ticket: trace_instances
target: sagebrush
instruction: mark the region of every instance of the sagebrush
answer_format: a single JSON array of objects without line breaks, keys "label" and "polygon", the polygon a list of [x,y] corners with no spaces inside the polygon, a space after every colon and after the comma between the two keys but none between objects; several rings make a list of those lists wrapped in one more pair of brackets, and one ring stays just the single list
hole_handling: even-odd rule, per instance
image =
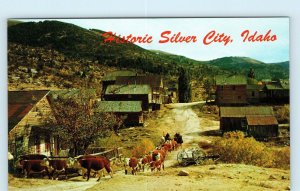
[{"label": "sagebrush", "polygon": [[229,132],[224,134],[224,136],[213,143],[213,153],[220,155],[220,160],[227,163],[240,163],[253,165],[265,167],[271,167],[287,169],[290,167],[290,148],[286,147],[273,149],[267,147],[262,143],[257,141],[252,137],[244,137],[244,134],[241,132]]}]

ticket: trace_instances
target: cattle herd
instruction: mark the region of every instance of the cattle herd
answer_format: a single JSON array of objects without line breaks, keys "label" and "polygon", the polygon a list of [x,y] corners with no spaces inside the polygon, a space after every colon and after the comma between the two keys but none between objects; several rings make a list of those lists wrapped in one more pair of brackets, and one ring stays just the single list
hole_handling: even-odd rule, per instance
[{"label": "cattle herd", "polygon": [[[98,173],[98,177],[97,182],[103,176],[104,170],[112,177],[113,171],[111,167],[111,161],[107,158],[103,156],[86,155],[82,155],[77,157],[71,158],[48,158],[47,156],[38,154],[32,154],[30,155],[24,155],[20,157],[17,161],[16,165],[16,169],[20,174],[24,174],[25,178],[31,177],[34,174],[39,174],[46,175],[50,179],[58,179],[59,175],[64,175],[65,179],[69,178],[68,177],[68,173],[71,169],[75,169],[82,174],[83,178],[87,177],[87,182],[93,172],[95,177]],[[178,148],[181,144],[178,143],[174,140],[167,140],[154,150],[150,152],[141,158],[134,157],[121,159],[123,165],[125,169],[125,174],[127,174],[129,169],[131,169],[131,173],[134,175],[139,171],[143,171],[151,169],[151,171],[159,171],[164,168],[164,163],[167,153]]]},{"label": "cattle herd", "polygon": [[176,142],[175,140],[166,140],[168,141],[164,141],[160,147],[158,147],[154,150],[145,155],[141,158],[132,157],[130,158],[125,158],[123,162],[124,162],[125,174],[129,173],[128,172],[128,169],[131,169],[131,173],[134,175],[139,171],[145,171],[146,168],[151,170],[152,171],[156,171],[154,170],[160,171],[162,168],[164,171],[164,162],[168,152],[170,152],[177,149],[177,148],[181,146],[181,144]]},{"label": "cattle herd", "polygon": [[91,172],[98,174],[98,182],[103,174],[104,169],[109,173],[111,177],[113,172],[110,164],[110,160],[103,156],[84,155],[73,158],[61,159],[49,158],[44,155],[38,155],[32,154],[34,155],[25,155],[19,158],[16,164],[16,170],[20,173],[24,174],[25,178],[27,178],[34,174],[38,173],[47,175],[49,179],[53,179],[58,178],[58,176],[63,174],[66,180],[68,175],[68,170],[75,169],[82,172],[83,178],[87,175],[87,180],[89,180]]}]

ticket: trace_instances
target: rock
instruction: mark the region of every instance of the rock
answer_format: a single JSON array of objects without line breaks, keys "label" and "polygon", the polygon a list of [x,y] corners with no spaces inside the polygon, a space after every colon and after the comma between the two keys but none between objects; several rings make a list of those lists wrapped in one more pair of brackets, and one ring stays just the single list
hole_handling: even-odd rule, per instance
[{"label": "rock", "polygon": [[182,170],[177,174],[180,176],[189,176],[189,172],[185,171],[186,170]]},{"label": "rock", "polygon": [[278,178],[274,175],[270,175],[269,178],[269,180],[276,180]]}]

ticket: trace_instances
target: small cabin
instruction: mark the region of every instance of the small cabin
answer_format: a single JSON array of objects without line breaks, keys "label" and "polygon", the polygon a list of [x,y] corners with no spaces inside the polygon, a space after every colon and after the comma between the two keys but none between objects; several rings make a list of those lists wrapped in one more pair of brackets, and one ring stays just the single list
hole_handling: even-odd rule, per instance
[{"label": "small cabin", "polygon": [[273,108],[268,106],[249,106],[247,107],[220,107],[220,129],[222,132],[233,131],[239,130],[244,132],[251,136],[256,138],[269,137],[274,137],[278,136],[279,132],[278,127],[278,123],[275,117],[274,118]]},{"label": "small cabin", "polygon": [[49,92],[48,90],[32,90],[28,91],[8,91],[8,150],[15,156],[26,154],[43,154],[48,156],[53,155],[58,155],[59,151],[58,142],[58,138],[51,135],[51,133],[44,127],[44,123],[46,119],[52,116],[51,109],[47,96]]}]

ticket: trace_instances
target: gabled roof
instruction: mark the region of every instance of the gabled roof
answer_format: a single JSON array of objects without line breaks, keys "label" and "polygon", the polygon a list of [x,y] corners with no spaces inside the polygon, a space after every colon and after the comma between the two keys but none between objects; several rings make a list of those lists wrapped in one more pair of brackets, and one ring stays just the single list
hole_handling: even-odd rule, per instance
[{"label": "gabled roof", "polygon": [[122,70],[124,71],[115,71],[108,73],[103,77],[102,81],[115,81],[117,76],[135,76],[138,74],[135,72],[127,70]]},{"label": "gabled roof", "polygon": [[245,76],[241,75],[234,75],[230,76],[218,75],[220,76],[216,76],[216,85],[246,85],[247,83],[247,78]]},{"label": "gabled roof", "polygon": [[115,84],[117,85],[132,84],[147,84],[151,86],[151,88],[163,87],[162,77],[157,75],[148,75],[146,76],[118,76],[117,75]]},{"label": "gabled roof", "polygon": [[273,116],[246,116],[247,124],[250,125],[277,125],[278,123],[277,119]]},{"label": "gabled roof", "polygon": [[16,126],[31,110],[41,99],[47,95],[49,91],[47,90],[32,90],[28,91],[9,91],[8,94],[8,132]]},{"label": "gabled roof", "polygon": [[251,106],[249,107],[220,107],[220,117],[244,117],[252,115],[266,115],[273,116],[273,108],[268,106]]},{"label": "gabled roof", "polygon": [[101,101],[97,103],[97,111],[100,112],[142,112],[142,102],[140,101]]},{"label": "gabled roof", "polygon": [[105,95],[120,94],[133,94],[131,95],[138,94],[149,94],[151,93],[151,89],[149,85],[109,85],[106,90],[105,93]]}]

